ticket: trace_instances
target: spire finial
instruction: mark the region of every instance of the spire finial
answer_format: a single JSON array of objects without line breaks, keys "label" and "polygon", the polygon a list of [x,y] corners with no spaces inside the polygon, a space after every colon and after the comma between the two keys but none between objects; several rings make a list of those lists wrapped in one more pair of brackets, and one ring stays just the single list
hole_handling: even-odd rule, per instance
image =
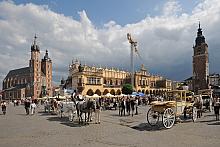
[{"label": "spire finial", "polygon": [[200,20],[199,22],[199,30],[200,28]]},{"label": "spire finial", "polygon": [[36,45],[36,41],[37,37],[35,33],[34,40],[34,45]]}]

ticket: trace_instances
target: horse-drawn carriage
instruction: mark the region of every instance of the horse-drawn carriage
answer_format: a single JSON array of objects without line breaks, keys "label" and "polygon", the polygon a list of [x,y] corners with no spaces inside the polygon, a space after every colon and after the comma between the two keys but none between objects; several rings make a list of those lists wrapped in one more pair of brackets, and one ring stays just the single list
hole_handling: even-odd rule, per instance
[{"label": "horse-drawn carriage", "polygon": [[147,115],[147,122],[152,126],[157,125],[159,121],[160,115],[162,116],[162,122],[164,127],[167,128],[171,128],[174,124],[177,119],[180,119],[181,114],[182,115],[186,116],[186,114],[190,115],[191,116],[193,121],[195,121],[197,118],[197,109],[194,104],[195,104],[194,100],[192,95],[189,95],[189,92],[185,90],[174,90],[176,91],[171,91],[167,92],[167,96],[166,101],[155,101],[151,103],[151,108],[148,110]]}]

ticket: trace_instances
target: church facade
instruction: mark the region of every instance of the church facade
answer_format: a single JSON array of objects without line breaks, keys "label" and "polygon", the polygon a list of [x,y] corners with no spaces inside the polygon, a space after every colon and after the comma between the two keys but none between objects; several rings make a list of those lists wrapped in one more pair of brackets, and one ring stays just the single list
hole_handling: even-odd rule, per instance
[{"label": "church facade", "polygon": [[45,96],[52,96],[52,61],[49,57],[47,49],[42,61],[40,58],[40,48],[37,44],[37,38],[35,34],[33,45],[32,43],[31,48],[31,57],[29,61],[29,66],[27,67],[11,70],[9,72],[3,81],[3,93],[2,95],[4,100],[22,99],[28,97],[32,97],[30,98],[34,99]]},{"label": "church facade", "polygon": [[209,88],[209,82],[208,78],[209,74],[209,67],[208,50],[208,46],[205,40],[205,38],[202,33],[202,29],[200,28],[200,24],[199,22],[199,26],[196,39],[195,41],[195,45],[193,47],[193,69],[192,84],[193,90],[196,94],[197,93],[201,90],[204,90]]}]

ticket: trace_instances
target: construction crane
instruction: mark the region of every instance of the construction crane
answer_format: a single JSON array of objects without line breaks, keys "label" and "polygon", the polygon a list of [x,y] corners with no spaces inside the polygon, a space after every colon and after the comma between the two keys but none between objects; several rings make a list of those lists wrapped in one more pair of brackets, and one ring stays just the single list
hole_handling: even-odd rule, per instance
[{"label": "construction crane", "polygon": [[130,56],[131,60],[130,66],[131,70],[131,84],[134,90],[134,62],[133,58],[134,52],[137,52],[137,41],[135,41],[131,38],[131,34],[129,33],[127,33],[127,38],[128,40],[131,45],[131,52]]}]

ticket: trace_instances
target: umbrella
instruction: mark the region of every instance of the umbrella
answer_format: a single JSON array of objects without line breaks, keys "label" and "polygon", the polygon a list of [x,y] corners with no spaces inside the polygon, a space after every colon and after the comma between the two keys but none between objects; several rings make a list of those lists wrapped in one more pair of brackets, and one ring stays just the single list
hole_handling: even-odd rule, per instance
[{"label": "umbrella", "polygon": [[138,96],[142,97],[146,95],[145,94],[141,92],[132,92],[131,96]]},{"label": "umbrella", "polygon": [[95,94],[91,96],[86,95],[87,98],[98,98],[102,97],[96,94]]},{"label": "umbrella", "polygon": [[104,96],[110,97],[114,96],[113,95],[109,93],[108,93]]},{"label": "umbrella", "polygon": [[141,92],[140,93],[139,91],[138,96],[142,97],[146,95],[145,94]]}]

